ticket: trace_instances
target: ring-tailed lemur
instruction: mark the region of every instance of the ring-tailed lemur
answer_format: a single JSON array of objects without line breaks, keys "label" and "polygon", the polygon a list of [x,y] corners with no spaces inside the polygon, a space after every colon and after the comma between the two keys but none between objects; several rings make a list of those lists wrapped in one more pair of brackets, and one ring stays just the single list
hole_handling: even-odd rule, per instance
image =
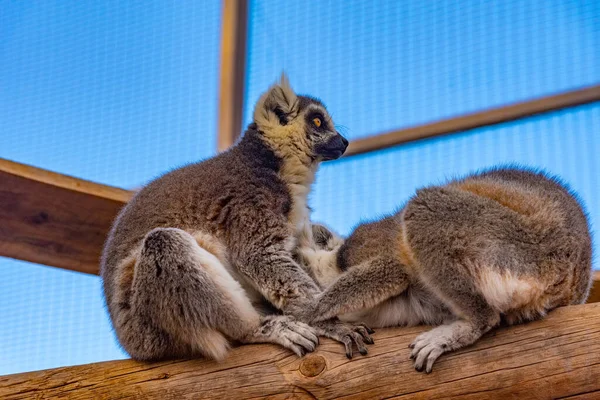
[{"label": "ring-tailed lemur", "polygon": [[[291,257],[299,236],[312,241],[307,197],[320,161],[336,159],[344,153],[349,142],[336,131],[324,104],[312,97],[296,95],[283,74],[281,82],[271,87],[259,100],[255,108],[253,121],[239,142],[230,149],[210,159],[175,170],[153,181],[139,191],[119,214],[110,232],[103,251],[101,269],[107,306],[120,344],[133,358],[145,360],[200,354],[220,360],[227,354],[229,340],[244,342],[275,342],[300,354],[315,349],[320,334],[343,342],[350,354],[354,342],[363,353],[367,351],[364,342],[372,343],[367,327],[342,322],[336,319],[316,322],[309,327],[310,319],[296,319],[321,290]],[[273,314],[273,309],[259,306],[265,299],[284,314]]]},{"label": "ring-tailed lemur", "polygon": [[361,320],[373,327],[425,324],[440,326],[418,336],[411,345],[415,369],[430,372],[435,361],[441,354],[472,344],[503,319],[509,324],[540,318],[558,306],[583,303],[587,298],[591,283],[591,240],[586,216],[576,196],[557,180],[542,173],[515,168],[499,168],[468,176],[442,186],[420,189],[399,212],[377,221],[359,225],[345,241],[321,225],[313,225],[316,246],[299,244],[298,257],[325,290],[320,296],[315,309],[309,310],[317,321],[339,315],[346,321]]}]

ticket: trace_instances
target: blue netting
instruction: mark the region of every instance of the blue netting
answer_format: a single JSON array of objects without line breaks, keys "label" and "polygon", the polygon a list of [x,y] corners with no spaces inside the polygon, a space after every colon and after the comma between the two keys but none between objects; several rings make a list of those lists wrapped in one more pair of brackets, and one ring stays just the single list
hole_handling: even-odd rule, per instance
[{"label": "blue netting", "polygon": [[292,1],[262,0],[252,2],[251,13],[246,122],[251,116],[251,110],[260,93],[279,76],[283,68],[289,73],[292,85],[298,90],[321,97],[333,113],[335,122],[348,127],[348,137],[354,138],[430,121],[600,82],[600,1],[533,0],[477,1],[430,1],[414,0],[392,1]]},{"label": "blue netting", "polygon": [[115,1],[92,2],[50,0],[39,2],[8,2],[3,4],[0,16],[0,157],[6,158],[100,182],[125,187],[138,186],[169,168],[212,155],[216,147],[216,130],[219,58],[220,2],[138,3]]}]

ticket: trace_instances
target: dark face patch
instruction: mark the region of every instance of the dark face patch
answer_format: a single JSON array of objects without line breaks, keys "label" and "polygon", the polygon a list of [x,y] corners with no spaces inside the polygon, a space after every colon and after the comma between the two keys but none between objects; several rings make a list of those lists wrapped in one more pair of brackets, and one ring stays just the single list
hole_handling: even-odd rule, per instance
[{"label": "dark face patch", "polygon": [[[307,138],[313,143],[313,149],[315,156],[322,158],[324,161],[337,159],[343,155],[348,145],[348,141],[336,131],[329,118],[320,110],[326,110],[326,108],[320,100],[310,96],[300,95],[298,97],[300,114],[312,105],[317,107],[315,107],[304,114]],[[319,119],[319,123],[315,123],[315,119]]]},{"label": "dark face patch", "polygon": [[322,157],[324,161],[333,160],[340,158],[344,153],[348,145],[348,140],[346,139],[338,133],[337,133],[325,141],[321,141],[316,144],[314,149],[316,154]]},{"label": "dark face patch", "polygon": [[318,99],[310,96],[304,95],[299,95],[297,96],[299,103],[299,111],[302,111],[312,104],[317,105],[325,109],[326,108],[324,104]]},{"label": "dark face patch", "polygon": [[[330,121],[326,119],[325,115],[319,110],[309,111],[305,116],[305,122],[309,133],[321,134],[325,134],[336,130],[331,125]],[[315,122],[316,118],[320,121],[318,125]]]}]

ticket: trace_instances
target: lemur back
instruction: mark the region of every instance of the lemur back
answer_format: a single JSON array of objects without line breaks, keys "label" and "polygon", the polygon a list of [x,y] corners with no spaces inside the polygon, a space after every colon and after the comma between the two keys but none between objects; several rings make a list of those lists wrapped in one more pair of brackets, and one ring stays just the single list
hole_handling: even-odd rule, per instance
[{"label": "lemur back", "polygon": [[[442,353],[471,344],[502,320],[510,324],[540,318],[555,307],[583,303],[588,295],[591,283],[591,239],[586,216],[576,196],[557,180],[542,173],[513,168],[502,168],[487,171],[449,182],[445,185],[421,189],[395,214],[377,221],[359,225],[349,237],[333,249],[335,256],[319,258],[328,261],[319,265],[312,251],[299,251],[310,270],[330,271],[314,277],[329,275],[329,280],[320,283],[328,289],[321,295],[322,317],[343,313],[348,320],[360,319],[375,326],[426,324],[445,324],[418,337],[412,345],[416,369],[430,371],[434,362]],[[321,237],[317,242],[332,241],[332,233],[318,226],[314,234]]]}]

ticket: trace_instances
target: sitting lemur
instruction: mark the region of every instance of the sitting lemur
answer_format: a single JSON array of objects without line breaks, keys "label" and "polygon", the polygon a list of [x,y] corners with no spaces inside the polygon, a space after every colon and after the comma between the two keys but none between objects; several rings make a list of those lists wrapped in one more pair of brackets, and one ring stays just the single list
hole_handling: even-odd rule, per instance
[{"label": "sitting lemur", "polygon": [[313,224],[315,242],[308,241],[298,247],[297,258],[324,289],[314,309],[307,310],[317,321],[337,316],[346,321],[363,321],[373,327],[403,326],[426,324],[439,326],[418,336],[410,346],[415,369],[429,373],[436,359],[444,353],[470,345],[502,321],[511,324],[540,318],[556,307],[585,302],[591,286],[591,239],[587,218],[576,195],[557,179],[540,172],[521,168],[507,167],[488,170],[449,182],[445,185],[421,189],[396,213],[376,221],[359,224],[345,241],[323,225]]},{"label": "sitting lemur", "polygon": [[120,344],[134,359],[149,360],[202,355],[216,359],[225,357],[230,341],[246,343],[275,342],[301,355],[316,348],[319,334],[340,341],[345,345],[346,353],[351,358],[353,343],[364,355],[367,351],[365,343],[373,343],[366,325],[345,323],[333,317],[316,321],[304,310],[313,309],[321,289],[292,257],[299,238],[305,243],[311,243],[312,237],[307,199],[319,162],[340,158],[349,143],[337,131],[324,105],[318,99],[295,94],[283,74],[281,82],[271,87],[257,102],[252,122],[241,139],[232,148],[212,158],[174,170],[151,182],[139,191],[117,216],[105,244],[101,260],[101,273],[108,310]]}]

